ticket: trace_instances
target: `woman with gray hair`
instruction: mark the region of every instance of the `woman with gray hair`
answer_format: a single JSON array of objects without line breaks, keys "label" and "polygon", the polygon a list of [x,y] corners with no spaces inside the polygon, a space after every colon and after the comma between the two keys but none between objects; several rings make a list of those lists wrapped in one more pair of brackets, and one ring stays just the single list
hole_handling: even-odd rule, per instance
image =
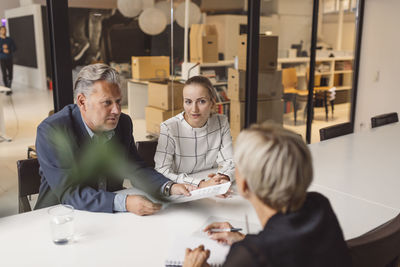
[{"label": "woman with gray hair", "polygon": [[[211,224],[203,230],[209,233],[211,238],[221,243],[232,245],[224,266],[305,266],[309,267],[330,266],[351,266],[350,259],[342,231],[328,199],[316,192],[306,192],[312,181],[313,175],[311,154],[307,146],[298,135],[279,126],[269,124],[254,125],[249,129],[240,133],[236,143],[234,157],[236,168],[235,176],[239,193],[252,204],[264,228],[259,234],[246,236],[239,232],[211,232],[212,229],[220,229],[233,228],[228,222]],[[201,246],[193,250],[187,249],[184,266],[204,266],[211,251],[207,251]]]}]

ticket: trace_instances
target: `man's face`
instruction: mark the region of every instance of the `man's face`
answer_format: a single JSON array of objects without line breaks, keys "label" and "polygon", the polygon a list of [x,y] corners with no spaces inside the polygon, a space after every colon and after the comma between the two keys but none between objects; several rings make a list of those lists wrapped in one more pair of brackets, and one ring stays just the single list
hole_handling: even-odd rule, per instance
[{"label": "man's face", "polygon": [[105,81],[98,81],[94,83],[91,95],[87,97],[83,94],[79,94],[77,97],[77,103],[80,109],[84,121],[93,132],[103,132],[115,129],[118,123],[121,112],[121,92],[119,87],[115,84],[109,83]]},{"label": "man's face", "polygon": [[0,35],[5,35],[6,34],[6,30],[3,26],[1,29],[0,27]]}]

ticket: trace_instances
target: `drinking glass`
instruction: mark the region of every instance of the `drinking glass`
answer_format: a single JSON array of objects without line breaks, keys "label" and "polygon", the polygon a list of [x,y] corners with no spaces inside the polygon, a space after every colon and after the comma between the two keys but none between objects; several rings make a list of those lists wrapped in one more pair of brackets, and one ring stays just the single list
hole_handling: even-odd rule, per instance
[{"label": "drinking glass", "polygon": [[74,220],[74,208],[69,205],[59,205],[49,208],[48,213],[50,216],[50,224],[53,242],[58,245],[66,244],[73,239],[74,231],[73,218]]}]

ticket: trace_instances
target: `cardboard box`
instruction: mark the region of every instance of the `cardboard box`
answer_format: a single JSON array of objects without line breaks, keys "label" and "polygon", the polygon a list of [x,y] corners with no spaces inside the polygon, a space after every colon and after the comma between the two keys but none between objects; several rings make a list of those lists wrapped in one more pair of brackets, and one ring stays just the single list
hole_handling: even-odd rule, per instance
[{"label": "cardboard box", "polygon": [[206,63],[204,62],[213,63],[218,62],[218,41],[217,31],[215,25],[199,24],[192,24],[190,32],[190,61],[195,63],[199,62],[200,63]]},{"label": "cardboard box", "polygon": [[[268,120],[274,121],[276,123],[283,124],[283,100],[264,100],[257,102],[257,124]],[[244,128],[245,116],[245,102],[231,101],[230,106],[230,122],[231,132],[237,132]]]},{"label": "cardboard box", "polygon": [[[282,98],[283,89],[282,82],[282,75],[281,71],[277,71],[273,72],[260,72],[258,76],[258,100],[277,99]],[[246,71],[242,70],[237,70],[229,67],[228,72],[228,97],[232,100],[241,101],[245,101]]]},{"label": "cardboard box", "polygon": [[[277,68],[278,43],[278,36],[264,35],[259,35],[259,72],[266,72],[275,71]],[[238,68],[242,70],[246,70],[247,46],[247,35],[240,35],[239,39],[238,56]]]},{"label": "cardboard box", "polygon": [[177,82],[173,82],[170,81],[166,82],[150,82],[148,85],[148,105],[154,107],[165,110],[181,109],[183,106],[183,90],[184,84]]},{"label": "cardboard box", "polygon": [[136,57],[132,56],[132,78],[140,80],[164,80],[169,78],[170,74],[170,60],[168,56],[146,56]]},{"label": "cardboard box", "polygon": [[148,133],[159,134],[160,132],[160,124],[166,120],[176,115],[182,111],[181,109],[179,110],[164,110],[153,107],[148,106],[145,108],[146,124],[146,130]]}]

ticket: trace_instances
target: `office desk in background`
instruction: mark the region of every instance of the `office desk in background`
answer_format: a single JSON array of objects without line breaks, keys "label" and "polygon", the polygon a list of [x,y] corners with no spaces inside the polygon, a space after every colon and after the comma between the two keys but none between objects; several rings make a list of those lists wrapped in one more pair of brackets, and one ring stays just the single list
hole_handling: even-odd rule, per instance
[{"label": "office desk in background", "polygon": [[[244,221],[244,214],[248,214],[250,223],[259,225],[258,219],[249,202],[237,195],[229,199],[211,198],[167,207],[155,215],[141,217],[128,213],[109,214],[75,211],[75,222],[77,241],[71,245],[61,246],[54,245],[51,240],[48,211],[44,209],[0,219],[0,239],[1,263],[6,266],[161,266],[167,257],[168,250],[176,236],[189,235],[201,228],[206,220],[211,216],[222,217],[228,220]],[[397,158],[397,152],[400,145],[400,123],[369,130],[365,133],[353,134],[310,145],[314,163],[315,177],[309,191],[321,192],[329,199],[338,218],[346,239],[354,238],[395,217],[400,211],[400,194],[395,194],[400,187],[400,182],[398,178],[399,168]]]}]

